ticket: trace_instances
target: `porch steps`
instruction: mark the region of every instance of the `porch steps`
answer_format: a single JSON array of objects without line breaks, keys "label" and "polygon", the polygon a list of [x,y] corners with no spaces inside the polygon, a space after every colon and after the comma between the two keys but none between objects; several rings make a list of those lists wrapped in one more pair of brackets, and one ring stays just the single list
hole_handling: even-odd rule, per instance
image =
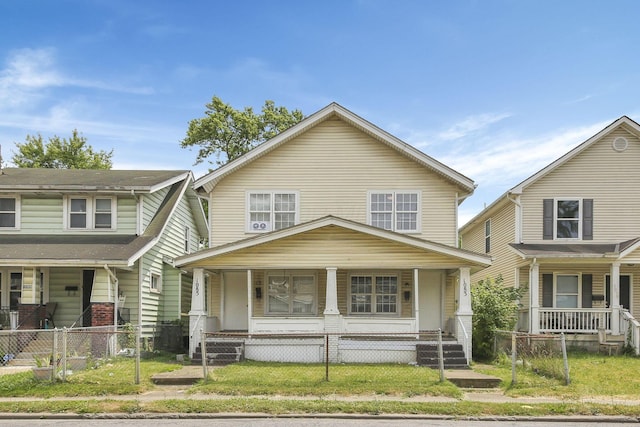
[{"label": "porch steps", "polygon": [[[53,346],[53,333],[34,333],[33,338],[27,342],[19,353],[14,355],[13,359],[7,362],[7,366],[36,366],[35,358],[44,358],[52,354]],[[22,339],[28,339],[25,335],[21,335]]]},{"label": "porch steps", "polygon": [[[462,345],[457,343],[447,342],[443,342],[443,347],[444,369],[469,369]],[[426,344],[416,344],[416,350],[417,364],[435,369],[439,368],[438,346],[437,343],[430,343]]]},{"label": "porch steps", "polygon": [[[226,365],[244,360],[244,342],[237,340],[215,340],[215,341],[206,341],[206,347],[207,365]],[[202,344],[200,344],[191,358],[193,364],[202,364]]]}]

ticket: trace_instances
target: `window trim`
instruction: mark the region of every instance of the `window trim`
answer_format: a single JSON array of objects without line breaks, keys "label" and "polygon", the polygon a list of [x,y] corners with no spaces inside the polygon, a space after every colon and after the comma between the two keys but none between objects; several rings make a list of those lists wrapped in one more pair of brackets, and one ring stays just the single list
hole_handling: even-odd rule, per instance
[{"label": "window trim", "polygon": [[14,216],[14,223],[13,227],[0,227],[0,231],[20,230],[21,226],[21,199],[20,195],[0,195],[0,198],[5,199],[14,199],[15,204],[14,211],[2,211],[2,213],[9,213],[13,212]]},{"label": "window trim", "polygon": [[190,226],[185,224],[183,230],[184,248],[183,246],[184,251],[186,254],[190,254],[192,249],[191,244],[191,228]]},{"label": "window trim", "polygon": [[[245,233],[257,234],[266,233],[272,231],[276,231],[274,218],[275,214],[274,206],[275,200],[275,195],[284,194],[294,195],[295,199],[294,226],[295,225],[299,224],[300,210],[300,195],[299,191],[291,190],[247,190],[245,197]],[[269,214],[270,218],[269,225],[263,229],[256,229],[251,226],[252,222],[251,219],[250,200],[251,196],[257,194],[268,194],[270,197],[270,209]]]},{"label": "window trim", "polygon": [[[583,239],[583,198],[575,197],[558,197],[553,199],[553,236],[554,240],[563,241],[575,241]],[[558,201],[578,201],[578,219],[568,219],[573,221],[577,221],[577,225],[578,233],[577,237],[558,237],[558,221],[563,219],[558,218]]]},{"label": "window trim", "polygon": [[[578,308],[582,308],[582,273],[568,272],[553,272],[553,308],[567,309]],[[572,276],[577,277],[577,288],[578,286],[577,294],[571,294],[563,293],[559,295],[576,295],[577,301],[577,307],[557,307],[558,285],[558,276]]]},{"label": "window trim", "polygon": [[492,225],[491,218],[489,218],[485,221],[484,225],[485,243],[485,253],[490,253],[491,251],[491,239]]},{"label": "window trim", "polygon": [[[317,273],[308,271],[287,271],[283,272],[276,270],[267,271],[264,276],[265,289],[263,293],[264,305],[264,315],[271,317],[313,317],[317,316],[319,303],[318,296],[318,278]],[[289,303],[289,309],[288,313],[280,312],[273,312],[269,311],[269,278],[273,276],[288,276],[290,283],[293,283],[293,277],[312,277],[314,282],[313,285],[313,301],[311,313],[297,313],[293,312],[293,304]],[[288,295],[291,299],[293,287],[292,285],[288,292]]]},{"label": "window trim", "polygon": [[[347,311],[349,316],[387,317],[392,317],[397,318],[401,317],[402,308],[401,291],[401,274],[398,272],[365,271],[361,272],[356,271],[348,274],[347,293]],[[397,288],[396,293],[396,312],[384,312],[378,313],[376,310],[377,303],[375,299],[376,295],[375,289],[376,283],[376,277],[395,277],[397,281],[396,284]],[[372,300],[371,304],[372,308],[372,312],[353,312],[351,303],[352,297],[351,285],[352,285],[352,277],[371,277],[372,281]]]},{"label": "window trim", "polygon": [[[372,218],[372,214],[374,213],[371,208],[371,203],[372,195],[377,194],[393,194],[392,213],[392,227],[389,231],[405,234],[418,234],[422,232],[422,226],[421,222],[422,214],[422,191],[413,189],[415,190],[369,190],[367,193],[367,224],[376,227],[373,223]],[[396,202],[398,194],[414,194],[417,196],[416,227],[414,230],[397,230],[397,217]],[[380,227],[376,228],[385,229]]]},{"label": "window trim", "polygon": [[[150,292],[155,293],[162,293],[162,274],[154,271],[149,271],[149,288]],[[154,288],[153,283],[154,278],[158,280],[156,280],[156,285]]]},{"label": "window trim", "polygon": [[[63,204],[63,226],[65,231],[92,232],[110,232],[117,231],[117,196],[85,195],[64,195]],[[86,200],[86,227],[82,228],[78,227],[71,227],[71,214],[72,216],[71,206],[72,200]],[[111,225],[109,228],[105,227],[96,227],[96,214],[98,214],[97,207],[97,200],[107,200],[111,200]]]}]

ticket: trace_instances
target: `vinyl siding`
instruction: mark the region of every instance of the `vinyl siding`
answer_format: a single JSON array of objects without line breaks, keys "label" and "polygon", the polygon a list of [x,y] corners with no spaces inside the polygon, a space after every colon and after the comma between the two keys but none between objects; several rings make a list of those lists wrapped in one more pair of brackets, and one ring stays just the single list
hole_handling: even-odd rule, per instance
[{"label": "vinyl siding", "polygon": [[215,246],[239,240],[251,235],[245,233],[247,217],[245,204],[247,191],[274,190],[289,190],[299,192],[300,222],[306,222],[327,215],[332,215],[363,223],[367,222],[368,190],[418,190],[421,195],[421,231],[416,237],[456,246],[456,187],[440,176],[338,119],[333,119],[322,123],[310,130],[222,180],[214,190],[210,199],[211,219],[211,243]]},{"label": "vinyl siding", "polygon": [[[588,198],[594,200],[594,210],[593,239],[588,243],[611,242],[623,241],[640,235],[640,199],[629,195],[637,193],[637,184],[640,180],[640,171],[638,160],[640,156],[640,140],[623,129],[619,128],[595,143],[578,155],[528,187],[522,196],[523,216],[523,239],[525,243],[542,242],[542,199],[562,197]],[[629,145],[625,152],[616,152],[612,147],[613,140],[619,136],[627,138]]]},{"label": "vinyl siding", "polygon": [[[82,269],[74,268],[49,268],[49,301],[56,302],[57,306],[54,316],[54,321],[56,328],[69,327],[78,319],[82,312]],[[69,292],[65,291],[65,286],[77,286],[78,292]],[[79,325],[83,325],[80,320]]]}]

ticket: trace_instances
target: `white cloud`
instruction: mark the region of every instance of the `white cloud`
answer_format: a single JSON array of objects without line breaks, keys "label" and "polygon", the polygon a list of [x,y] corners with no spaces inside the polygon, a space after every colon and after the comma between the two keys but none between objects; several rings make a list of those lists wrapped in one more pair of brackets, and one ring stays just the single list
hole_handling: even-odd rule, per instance
[{"label": "white cloud", "polygon": [[483,130],[489,126],[511,116],[511,114],[501,113],[503,114],[487,113],[476,115],[467,117],[463,120],[455,124],[446,130],[437,135],[437,138],[444,141],[454,140],[463,138],[469,135]]}]

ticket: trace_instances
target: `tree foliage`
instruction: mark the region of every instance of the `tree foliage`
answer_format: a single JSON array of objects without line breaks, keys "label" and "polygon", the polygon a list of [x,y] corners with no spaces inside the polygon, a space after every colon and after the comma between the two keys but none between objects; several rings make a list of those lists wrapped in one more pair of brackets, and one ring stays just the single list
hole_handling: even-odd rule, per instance
[{"label": "tree foliage", "polygon": [[513,330],[517,320],[517,312],[520,307],[519,300],[526,289],[503,286],[503,278],[499,275],[494,281],[489,278],[480,281],[471,287],[473,318],[473,355],[479,359],[490,359],[494,357],[493,350],[496,331],[503,330]]},{"label": "tree foliage", "polygon": [[71,137],[67,139],[56,136],[50,137],[47,143],[43,142],[43,137],[39,134],[35,136],[27,135],[25,143],[15,143],[19,151],[13,155],[12,161],[17,167],[24,168],[82,169],[111,169],[113,152],[95,151],[87,142],[86,138],[73,129]]},{"label": "tree foliage", "polygon": [[204,117],[192,120],[189,124],[187,135],[181,142],[181,148],[199,147],[198,155],[194,164],[198,164],[206,160],[213,164],[209,157],[215,155],[216,165],[222,165],[241,156],[256,146],[301,121],[304,117],[303,113],[299,110],[288,111],[285,107],[275,105],[273,101],[267,100],[262,108],[261,113],[256,114],[251,107],[246,107],[242,110],[236,110],[231,105],[224,103],[219,97],[214,96],[211,102],[206,105],[207,109]]}]

